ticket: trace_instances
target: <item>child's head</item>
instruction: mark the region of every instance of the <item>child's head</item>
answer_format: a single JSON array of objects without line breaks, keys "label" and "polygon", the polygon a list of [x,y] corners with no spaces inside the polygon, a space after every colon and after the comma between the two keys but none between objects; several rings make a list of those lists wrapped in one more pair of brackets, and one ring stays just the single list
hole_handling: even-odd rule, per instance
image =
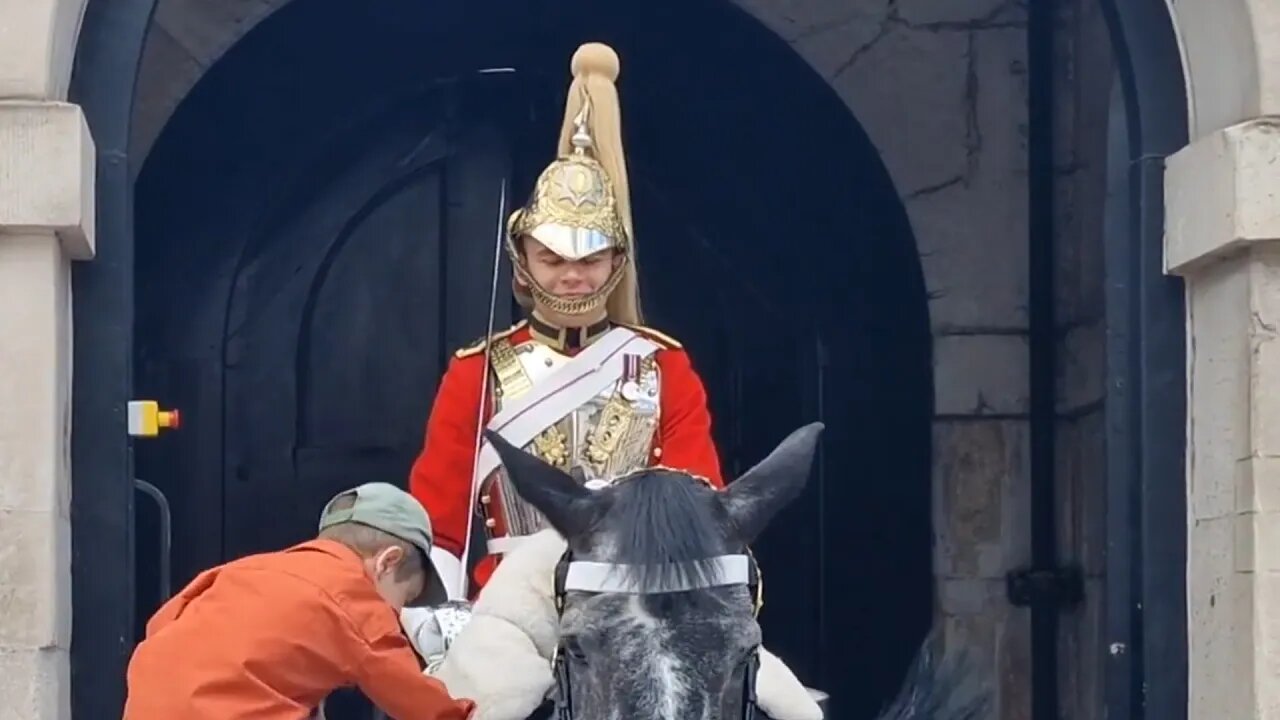
[{"label": "child's head", "polygon": [[428,583],[429,557],[432,545],[432,535],[429,517],[421,505],[408,493],[388,483],[369,483],[336,495],[327,505],[321,515],[319,537],[339,542],[357,552],[363,561],[366,572],[383,598],[397,610],[420,599]]}]

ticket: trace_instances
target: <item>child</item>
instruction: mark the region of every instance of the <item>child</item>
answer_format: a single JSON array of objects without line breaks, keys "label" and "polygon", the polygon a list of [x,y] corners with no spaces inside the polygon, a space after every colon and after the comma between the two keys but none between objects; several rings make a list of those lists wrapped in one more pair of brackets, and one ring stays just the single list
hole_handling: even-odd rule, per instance
[{"label": "child", "polygon": [[370,483],[340,494],[327,504],[321,516],[319,538],[282,551],[247,557],[204,572],[153,616],[128,668],[125,720],[227,720],[252,717],[261,720],[305,720],[335,688],[354,685],[396,720],[461,720],[472,717],[474,702],[452,698],[441,682],[424,675],[397,618],[402,607],[420,601],[427,584],[432,537],[430,522],[424,508],[406,492],[386,483]]}]

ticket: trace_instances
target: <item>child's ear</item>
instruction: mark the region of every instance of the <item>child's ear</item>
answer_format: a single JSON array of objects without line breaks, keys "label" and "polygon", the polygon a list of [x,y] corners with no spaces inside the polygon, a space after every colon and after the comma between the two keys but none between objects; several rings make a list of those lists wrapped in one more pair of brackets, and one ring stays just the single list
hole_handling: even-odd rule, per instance
[{"label": "child's ear", "polygon": [[405,554],[403,548],[395,545],[389,545],[379,554],[384,567],[380,569],[390,570],[394,570],[400,567],[405,561]]}]

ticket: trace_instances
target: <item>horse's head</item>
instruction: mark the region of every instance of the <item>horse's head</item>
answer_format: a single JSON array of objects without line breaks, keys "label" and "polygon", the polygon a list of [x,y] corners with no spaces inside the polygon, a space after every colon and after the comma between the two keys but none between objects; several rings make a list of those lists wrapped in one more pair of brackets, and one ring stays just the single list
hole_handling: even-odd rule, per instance
[{"label": "horse's head", "polygon": [[518,492],[541,512],[569,544],[557,586],[564,588],[561,612],[561,654],[575,718],[742,718],[742,705],[761,633],[756,621],[755,568],[746,550],[777,512],[799,495],[808,479],[821,424],[811,424],[790,435],[767,458],[720,492],[687,473],[661,468],[639,471],[599,490],[588,490],[567,474],[514,447],[495,434],[488,434]]}]

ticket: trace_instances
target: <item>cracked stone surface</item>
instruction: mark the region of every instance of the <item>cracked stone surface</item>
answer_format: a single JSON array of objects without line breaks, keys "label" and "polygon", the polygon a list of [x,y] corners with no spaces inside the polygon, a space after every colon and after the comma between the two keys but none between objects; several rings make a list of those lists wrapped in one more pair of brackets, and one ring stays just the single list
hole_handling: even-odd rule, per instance
[{"label": "cracked stone surface", "polygon": [[738,0],[735,4],[758,19],[782,39],[790,44],[813,37],[834,32],[846,31],[852,26],[877,24],[887,13],[884,0],[851,0],[847,2],[833,2],[829,0]]},{"label": "cracked stone surface", "polygon": [[977,28],[1026,24],[1026,0],[952,0],[945,2],[934,0],[895,0],[897,14],[901,21],[916,26],[936,27],[947,26],[961,26]]},{"label": "cracked stone surface", "polygon": [[1251,455],[1257,457],[1280,458],[1280,393],[1275,392],[1280,385],[1280,329],[1280,251],[1272,248],[1254,249],[1250,287],[1250,316],[1249,334],[1252,357],[1251,419],[1252,431]]},{"label": "cracked stone surface", "polygon": [[1237,350],[1235,340],[1249,337],[1251,318],[1240,309],[1249,306],[1250,283],[1248,274],[1239,270],[1235,263],[1224,263],[1205,270],[1196,280],[1196,290],[1187,297],[1190,328],[1196,340],[1190,351],[1189,363],[1190,413],[1195,419],[1193,430],[1198,439],[1195,453],[1188,457],[1193,484],[1188,499],[1190,517],[1196,520],[1206,520],[1228,516],[1235,511],[1234,480],[1238,460],[1250,456],[1250,429],[1251,385],[1249,375],[1240,373],[1237,369],[1249,361],[1246,343]]},{"label": "cracked stone surface", "polygon": [[1021,335],[998,335],[965,334],[936,336],[934,345],[935,412],[941,416],[1019,415],[1029,411],[1028,389],[1029,385],[1028,369],[1029,351],[1026,337]]}]

